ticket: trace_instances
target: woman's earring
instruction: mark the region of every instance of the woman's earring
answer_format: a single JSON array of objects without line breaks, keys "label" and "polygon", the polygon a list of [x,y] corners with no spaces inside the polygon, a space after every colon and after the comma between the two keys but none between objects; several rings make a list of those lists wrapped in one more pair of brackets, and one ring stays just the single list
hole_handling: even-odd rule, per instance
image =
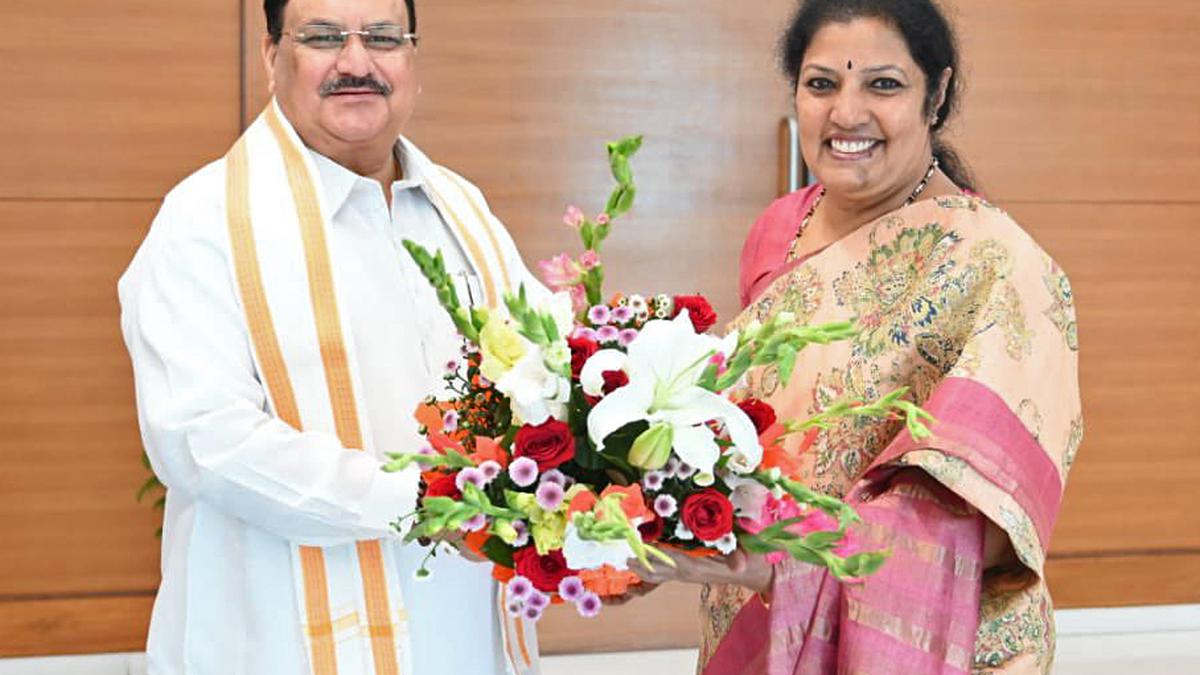
[{"label": "woman's earring", "polygon": [[939,121],[939,115],[935,112],[932,117],[930,124],[931,127],[937,125]]}]

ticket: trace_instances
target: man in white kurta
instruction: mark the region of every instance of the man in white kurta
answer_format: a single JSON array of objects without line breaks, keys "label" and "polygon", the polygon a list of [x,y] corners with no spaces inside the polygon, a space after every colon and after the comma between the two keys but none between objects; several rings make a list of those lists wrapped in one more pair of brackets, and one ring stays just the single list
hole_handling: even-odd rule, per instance
[{"label": "man in white kurta", "polygon": [[[361,36],[342,37],[344,43],[320,83],[373,76],[394,94],[379,93],[385,120],[364,143],[331,143],[320,134],[345,132],[301,102],[304,77],[275,78],[275,100],[229,155],[190,176],[168,194],[149,234],[119,285],[124,335],[133,361],[143,437],[156,474],[168,487],[163,536],[162,584],[156,600],[147,647],[151,675],[201,675],[339,673],[485,674],[536,670],[536,641],[504,627],[488,565],[439,554],[430,581],[413,579],[425,549],[403,545],[390,523],[415,506],[417,483],[413,470],[394,474],[381,471],[383,452],[415,452],[421,445],[412,413],[420,399],[439,388],[444,367],[459,351],[454,329],[401,243],[406,238],[443,252],[465,302],[486,304],[521,282],[535,286],[508,236],[471,184],[435,164],[395,132],[394,97],[402,95],[394,61],[378,67]],[[331,417],[323,379],[330,377],[326,335],[288,309],[317,297],[313,250],[326,257],[344,355],[363,447],[348,447],[340,430],[316,418]],[[387,0],[293,1],[283,16],[303,30],[306,11],[354,30],[387,22],[410,25],[403,2]],[[298,424],[287,424],[259,329],[271,324],[284,373],[289,373]],[[297,176],[312,189],[312,226],[324,241],[303,240],[304,254],[289,258],[288,243],[306,213]],[[272,39],[267,47],[268,67],[304,70],[303,58],[323,55]],[[248,192],[245,219],[258,243],[248,259],[236,256],[237,181]],[[319,100],[359,124],[380,111],[358,91],[347,102]],[[380,586],[370,591],[362,543],[377,541],[383,563]],[[264,324],[249,318],[254,299],[244,271],[257,271],[263,299],[270,312]],[[383,135],[391,174],[360,175],[380,146]],[[299,560],[304,551],[318,552],[320,577]],[[298,49],[289,63],[270,50]],[[318,634],[328,637],[328,654],[322,654]],[[391,656],[378,645],[395,642]]]}]

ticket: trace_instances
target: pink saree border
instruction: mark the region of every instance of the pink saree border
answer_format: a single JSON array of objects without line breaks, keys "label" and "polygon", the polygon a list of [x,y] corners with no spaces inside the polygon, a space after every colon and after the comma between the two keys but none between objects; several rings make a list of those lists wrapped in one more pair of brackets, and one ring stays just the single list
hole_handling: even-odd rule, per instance
[{"label": "pink saree border", "polygon": [[937,419],[931,426],[932,438],[917,440],[906,431],[900,433],[876,460],[876,464],[885,464],[915,450],[934,449],[964,461],[986,478],[1011,495],[1032,520],[1044,549],[1048,548],[1051,532],[1062,501],[1063,483],[1057,468],[1040,444],[998,394],[981,382],[969,378],[951,377],[942,381],[922,407]]}]

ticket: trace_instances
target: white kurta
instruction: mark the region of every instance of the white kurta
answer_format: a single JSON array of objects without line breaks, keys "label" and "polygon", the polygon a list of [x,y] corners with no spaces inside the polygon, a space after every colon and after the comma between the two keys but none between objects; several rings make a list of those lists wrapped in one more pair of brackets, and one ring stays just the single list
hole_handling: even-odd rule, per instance
[{"label": "white kurta", "polygon": [[[164,520],[162,582],[155,605],[147,647],[151,675],[303,675],[308,670],[290,550],[292,544],[325,546],[384,537],[397,560],[411,637],[415,675],[504,673],[503,651],[489,566],[439,555],[432,580],[419,582],[412,577],[425,550],[401,544],[387,524],[415,505],[416,475],[382,473],[380,456],[343,447],[333,434],[297,431],[267,413],[267,396],[255,368],[246,322],[230,274],[225,204],[225,163],[222,159],[193,174],[168,194],[149,234],[119,284],[123,330],[133,363],[143,438],[156,473],[169,488]],[[463,253],[427,197],[426,178],[436,168],[411,145],[397,144],[406,180],[393,184],[390,213],[380,185],[319,156],[313,157],[332,220],[329,247],[335,278],[353,336],[372,446],[380,451],[415,451],[420,443],[412,413],[420,399],[440,386],[443,364],[458,353],[452,325],[400,243],[406,237],[443,250],[451,271],[469,270]],[[535,285],[506,235],[501,242],[509,267]],[[479,297],[479,282],[464,278],[459,295]]]}]

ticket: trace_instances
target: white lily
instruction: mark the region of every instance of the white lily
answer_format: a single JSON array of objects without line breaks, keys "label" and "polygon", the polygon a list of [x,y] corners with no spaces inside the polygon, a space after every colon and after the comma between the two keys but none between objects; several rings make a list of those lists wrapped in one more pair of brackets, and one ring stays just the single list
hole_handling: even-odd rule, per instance
[{"label": "white lily", "polygon": [[587,570],[598,569],[607,564],[618,570],[627,570],[628,560],[637,557],[626,539],[605,541],[587,540],[581,537],[573,521],[566,526],[562,551],[568,567],[577,570]]},{"label": "white lily", "polygon": [[644,421],[649,422],[648,439],[638,451],[651,459],[638,465],[652,470],[667,460],[655,445],[668,444],[681,459],[704,474],[712,474],[721,453],[714,434],[707,424],[711,419],[723,422],[732,442],[740,465],[755,467],[761,462],[762,450],[754,425],[746,414],[726,398],[697,386],[699,379],[715,352],[729,358],[738,345],[736,332],[723,339],[697,334],[684,310],[674,320],[649,321],[630,345],[623,365],[613,356],[598,352],[590,358],[584,370],[597,359],[593,372],[623,368],[630,382],[609,394],[598,403],[588,417],[589,436],[602,452],[607,436],[631,422]]},{"label": "white lily", "polygon": [[547,369],[541,347],[529,344],[527,350],[514,366],[495,383],[496,389],[507,396],[510,400],[514,414],[520,422],[535,425],[543,424],[550,416],[565,421],[567,417],[567,404],[570,398],[570,382],[565,378]]}]

